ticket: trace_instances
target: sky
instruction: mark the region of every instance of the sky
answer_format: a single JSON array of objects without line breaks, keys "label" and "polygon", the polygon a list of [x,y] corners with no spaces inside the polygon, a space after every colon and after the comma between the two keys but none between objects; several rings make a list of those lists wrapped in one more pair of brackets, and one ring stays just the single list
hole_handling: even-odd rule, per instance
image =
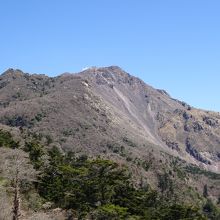
[{"label": "sky", "polygon": [[131,74],[136,76],[156,88],[164,89],[173,97],[186,102],[195,107],[209,110],[220,111],[220,1],[214,0],[112,0],[0,0],[0,73],[9,68],[18,68],[25,72],[46,74],[50,76],[56,76],[65,72],[78,72],[86,67],[95,66],[99,67],[115,65],[119,66]]}]

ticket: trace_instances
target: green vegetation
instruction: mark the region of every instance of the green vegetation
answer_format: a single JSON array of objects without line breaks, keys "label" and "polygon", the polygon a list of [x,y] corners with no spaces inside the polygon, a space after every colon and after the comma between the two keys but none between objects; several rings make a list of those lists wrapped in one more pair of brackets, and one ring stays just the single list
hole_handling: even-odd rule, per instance
[{"label": "green vegetation", "polygon": [[70,128],[72,129],[64,129],[62,133],[65,137],[71,136],[75,136],[75,132],[77,132],[73,130],[75,129]]},{"label": "green vegetation", "polygon": [[46,139],[46,144],[49,145],[53,142],[53,140],[51,136],[47,134],[45,137]]},{"label": "green vegetation", "polygon": [[[45,169],[39,168],[43,171],[36,186],[38,192],[47,202],[53,202],[54,207],[60,207],[64,209],[71,210],[75,214],[78,219],[83,219],[87,218],[100,220],[141,219],[163,220],[174,219],[185,219],[198,220],[207,219],[199,208],[186,204],[181,204],[173,203],[165,196],[161,197],[157,192],[147,187],[137,188],[133,186],[129,172],[126,168],[112,161],[100,158],[100,157],[91,159],[84,155],[77,157],[72,153],[62,154],[55,146],[46,153],[50,161],[45,165],[41,164]],[[42,152],[36,144],[31,144],[30,154],[36,153],[36,157],[30,156],[30,158],[36,167],[38,167]],[[166,192],[170,186],[168,175],[161,175],[160,181],[161,188]]]},{"label": "green vegetation", "polygon": [[203,190],[203,195],[206,199],[208,196],[208,188],[207,184],[205,184]]},{"label": "green vegetation", "polygon": [[[207,185],[204,185],[203,198],[203,202],[198,207],[185,201],[180,203],[175,195],[177,189],[173,177],[173,172],[168,170],[158,174],[158,186],[160,192],[151,189],[147,183],[137,187],[131,179],[131,175],[126,167],[115,162],[100,157],[90,158],[84,155],[78,156],[71,152],[63,153],[55,146],[48,150],[36,139],[30,140],[25,142],[23,150],[29,154],[29,158],[35,168],[40,174],[34,184],[31,184],[31,180],[21,184],[21,192],[25,193],[25,198],[28,202],[28,207],[36,211],[41,210],[44,203],[51,204],[52,209],[58,207],[69,211],[73,217],[80,219],[103,220],[186,220],[216,220],[220,219],[220,213],[218,209],[209,198]],[[11,133],[0,130],[0,140],[1,146],[12,148],[19,147],[18,143],[13,140]],[[145,166],[148,171],[152,158],[150,155],[148,161],[140,161],[136,159],[140,166]],[[201,173],[205,175],[207,171],[200,171],[194,167],[189,169]],[[0,186],[6,180],[0,177]]]},{"label": "green vegetation", "polygon": [[44,113],[38,113],[36,114],[34,119],[38,122],[39,122],[45,117],[46,117]]},{"label": "green vegetation", "polygon": [[131,140],[126,137],[124,137],[123,140],[124,143],[131,147],[137,147],[137,145],[131,141]]},{"label": "green vegetation", "polygon": [[111,204],[107,204],[107,205],[102,206],[98,208],[92,213],[92,217],[93,219],[102,220],[122,220],[128,218],[129,214],[128,213],[127,208],[125,208],[115,205]]},{"label": "green vegetation", "polygon": [[118,154],[123,157],[127,156],[126,155],[125,147],[122,145],[117,144],[119,143],[114,143],[108,142],[106,145],[108,149],[112,151],[114,153]]},{"label": "green vegetation", "polygon": [[210,199],[207,199],[207,200],[204,206],[203,207],[203,211],[208,218],[208,219],[213,220],[219,220],[220,218],[220,213],[216,206],[214,205]]},{"label": "green vegetation", "polygon": [[174,193],[174,188],[172,179],[170,178],[168,173],[163,173],[165,174],[158,174],[158,186],[160,189],[163,196],[167,196],[167,197],[171,198],[171,197]]},{"label": "green vegetation", "polygon": [[11,148],[15,149],[13,148],[18,148],[19,144],[19,142],[14,141],[11,134],[9,133],[11,132],[0,130],[0,147],[4,147],[2,146]]},{"label": "green vegetation", "polygon": [[35,169],[38,169],[43,166],[43,162],[42,157],[45,153],[45,152],[42,145],[38,142],[33,140],[34,141],[28,142],[25,143],[24,151],[28,152],[29,153],[29,157],[33,164]]},{"label": "green vegetation", "polygon": [[16,116],[8,117],[4,117],[4,119],[3,119],[5,124],[12,127],[27,127],[29,128],[33,126],[33,122],[28,120],[29,119],[24,116],[14,115]]},{"label": "green vegetation", "polygon": [[219,181],[220,177],[220,174],[205,170],[201,169],[198,167],[194,165],[189,165],[185,167],[185,171],[193,174],[203,175],[208,177],[208,178],[217,180],[218,179]]}]

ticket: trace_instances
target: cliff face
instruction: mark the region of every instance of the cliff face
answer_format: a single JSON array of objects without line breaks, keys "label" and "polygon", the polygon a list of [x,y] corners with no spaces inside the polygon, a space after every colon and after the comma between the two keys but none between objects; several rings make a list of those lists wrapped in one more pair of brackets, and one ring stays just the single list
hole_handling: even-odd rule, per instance
[{"label": "cliff face", "polygon": [[120,160],[139,158],[143,159],[149,156],[149,152],[153,150],[156,158],[163,152],[167,155],[177,156],[189,163],[196,164],[203,168],[220,173],[220,117],[219,113],[205,111],[193,108],[185,103],[171,98],[165,91],[152,88],[139,79],[128,74],[118,67],[113,66],[102,68],[91,68],[76,74],[65,74],[52,78],[42,75],[30,75],[18,70],[9,69],[0,76],[0,123],[6,125],[28,131],[47,139],[66,151],[70,150],[79,153],[83,152],[92,155],[102,154]]}]

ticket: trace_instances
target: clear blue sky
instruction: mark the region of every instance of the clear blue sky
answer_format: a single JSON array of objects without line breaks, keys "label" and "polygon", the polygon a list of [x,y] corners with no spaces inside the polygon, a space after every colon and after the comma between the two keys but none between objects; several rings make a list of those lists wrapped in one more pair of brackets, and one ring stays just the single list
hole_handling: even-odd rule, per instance
[{"label": "clear blue sky", "polygon": [[35,73],[43,73],[52,76],[65,72],[77,72],[88,66],[102,66],[117,65],[123,68],[128,72],[139,77],[156,88],[162,88],[166,90],[175,98],[183,100],[196,107],[213,110],[220,111],[220,0],[214,0],[83,0],[0,0],[0,73],[9,67],[21,69],[26,72]]}]

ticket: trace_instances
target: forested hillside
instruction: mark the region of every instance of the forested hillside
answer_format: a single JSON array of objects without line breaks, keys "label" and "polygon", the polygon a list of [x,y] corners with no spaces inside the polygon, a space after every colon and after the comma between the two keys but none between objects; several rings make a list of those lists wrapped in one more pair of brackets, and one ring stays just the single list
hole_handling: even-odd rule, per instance
[{"label": "forested hillside", "polygon": [[220,203],[220,117],[219,113],[206,111],[194,108],[183,102],[172,98],[166,91],[152,88],[141,80],[132,76],[116,66],[101,68],[93,67],[76,74],[66,73],[56,77],[25,73],[20,70],[9,69],[0,76],[0,211],[0,220],[21,220],[48,220],[95,219],[99,220],[136,219],[175,220],[192,219],[207,219],[216,220],[220,219],[219,213]]},{"label": "forested hillside", "polygon": [[184,202],[175,197],[177,191],[181,191],[181,189],[175,188],[169,174],[162,175],[158,177],[158,191],[152,189],[146,182],[138,185],[134,182],[131,171],[123,164],[108,160],[103,157],[89,157],[85,155],[76,156],[73,152],[62,153],[57,147],[48,148],[32,137],[29,136],[22,147],[12,136],[8,131],[0,130],[1,176],[0,182],[1,188],[0,215],[2,219],[12,219],[13,213],[19,219],[108,219],[159,219],[163,220],[176,219],[219,219],[220,213],[209,197],[207,188],[204,192],[203,198],[200,196],[200,203],[195,203],[185,200]]}]

